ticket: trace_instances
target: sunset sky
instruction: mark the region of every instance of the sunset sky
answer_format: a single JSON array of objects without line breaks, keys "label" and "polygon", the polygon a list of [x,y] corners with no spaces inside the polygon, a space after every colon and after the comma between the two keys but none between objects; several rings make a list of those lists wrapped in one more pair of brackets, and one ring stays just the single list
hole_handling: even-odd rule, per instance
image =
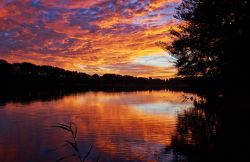
[{"label": "sunset sky", "polygon": [[100,74],[109,73],[158,78],[166,78],[175,76],[176,70],[170,61],[173,60],[168,53],[155,45],[156,41],[172,42],[168,34],[170,29],[176,28],[179,23],[173,16],[176,7],[180,0],[0,0],[0,59],[4,59],[10,62],[30,62],[36,64],[57,66],[69,70],[73,70],[92,74],[96,73]]}]

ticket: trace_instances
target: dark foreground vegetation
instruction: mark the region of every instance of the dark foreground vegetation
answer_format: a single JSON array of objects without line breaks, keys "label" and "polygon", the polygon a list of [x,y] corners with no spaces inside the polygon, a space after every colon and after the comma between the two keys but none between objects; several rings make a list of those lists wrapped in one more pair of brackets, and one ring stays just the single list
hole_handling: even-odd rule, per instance
[{"label": "dark foreground vegetation", "polygon": [[163,42],[158,42],[158,45],[169,51],[172,56],[176,58],[175,64],[178,69],[178,74],[182,76],[188,76],[195,77],[197,76],[205,78],[212,78],[227,81],[225,82],[230,82],[236,86],[235,84],[245,84],[249,82],[249,61],[248,57],[249,53],[249,45],[250,28],[249,1],[245,0],[183,0],[181,4],[177,8],[177,12],[174,17],[185,22],[185,24],[180,26],[178,30],[171,30],[171,36],[175,39],[170,45]]},{"label": "dark foreground vegetation", "polygon": [[173,136],[171,145],[166,147],[166,152],[172,151],[175,157],[174,161],[203,162],[224,162],[235,161],[242,162],[249,161],[250,147],[250,125],[250,117],[249,119],[250,109],[248,100],[249,96],[249,61],[248,57],[249,51],[248,41],[250,28],[249,1],[245,0],[183,0],[177,9],[177,13],[174,18],[185,21],[185,25],[179,27],[179,30],[173,30],[171,33],[175,40],[172,44],[167,44],[159,41],[158,45],[169,51],[176,59],[175,65],[178,69],[179,76],[199,77],[206,81],[203,87],[210,87],[201,93],[202,100],[194,100],[194,107],[183,111],[178,114],[178,118],[176,132]]}]

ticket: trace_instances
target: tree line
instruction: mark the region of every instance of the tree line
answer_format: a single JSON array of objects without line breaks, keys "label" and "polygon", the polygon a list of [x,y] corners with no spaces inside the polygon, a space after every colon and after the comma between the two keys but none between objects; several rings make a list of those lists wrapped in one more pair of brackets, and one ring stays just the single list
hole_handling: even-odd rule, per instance
[{"label": "tree line", "polygon": [[52,85],[56,86],[65,85],[91,85],[95,86],[99,85],[116,86],[163,86],[166,84],[166,80],[156,79],[141,77],[135,77],[127,75],[109,74],[105,74],[101,76],[97,74],[91,75],[85,73],[65,70],[57,67],[47,66],[40,66],[25,62],[23,63],[15,63],[11,64],[3,60],[0,60],[0,81],[1,85],[22,86],[24,85],[29,86],[43,86]]}]

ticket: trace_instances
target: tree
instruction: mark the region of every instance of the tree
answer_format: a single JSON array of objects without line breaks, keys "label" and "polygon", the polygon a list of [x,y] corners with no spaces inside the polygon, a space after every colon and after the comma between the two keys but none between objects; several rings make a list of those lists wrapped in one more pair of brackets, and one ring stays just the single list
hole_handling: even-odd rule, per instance
[{"label": "tree", "polygon": [[174,17],[185,22],[185,24],[180,26],[178,30],[172,30],[171,33],[174,39],[173,43],[170,45],[159,44],[171,53],[170,54],[176,58],[175,64],[178,69],[178,74],[184,76],[220,77],[229,77],[231,74],[244,77],[249,73],[247,69],[247,64],[248,60],[246,55],[248,38],[249,38],[249,22],[250,18],[248,13],[249,3],[247,0],[183,0],[181,4],[177,8],[177,12]]}]

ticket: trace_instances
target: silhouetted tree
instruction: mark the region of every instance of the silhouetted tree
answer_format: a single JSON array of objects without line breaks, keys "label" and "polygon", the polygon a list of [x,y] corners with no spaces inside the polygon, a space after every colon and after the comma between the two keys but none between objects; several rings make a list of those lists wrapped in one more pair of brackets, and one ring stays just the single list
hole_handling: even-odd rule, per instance
[{"label": "silhouetted tree", "polygon": [[240,77],[244,78],[249,72],[247,66],[248,60],[246,54],[248,54],[248,44],[250,24],[250,19],[248,10],[249,8],[249,1],[245,0],[183,0],[177,9],[177,13],[174,17],[180,20],[184,20],[185,24],[180,26],[178,30],[172,30],[171,33],[174,39],[173,43],[170,46],[161,42],[157,44],[162,46],[169,51],[177,60],[175,63],[178,70],[178,75],[189,76],[216,77],[229,77],[236,74],[238,78]]}]

